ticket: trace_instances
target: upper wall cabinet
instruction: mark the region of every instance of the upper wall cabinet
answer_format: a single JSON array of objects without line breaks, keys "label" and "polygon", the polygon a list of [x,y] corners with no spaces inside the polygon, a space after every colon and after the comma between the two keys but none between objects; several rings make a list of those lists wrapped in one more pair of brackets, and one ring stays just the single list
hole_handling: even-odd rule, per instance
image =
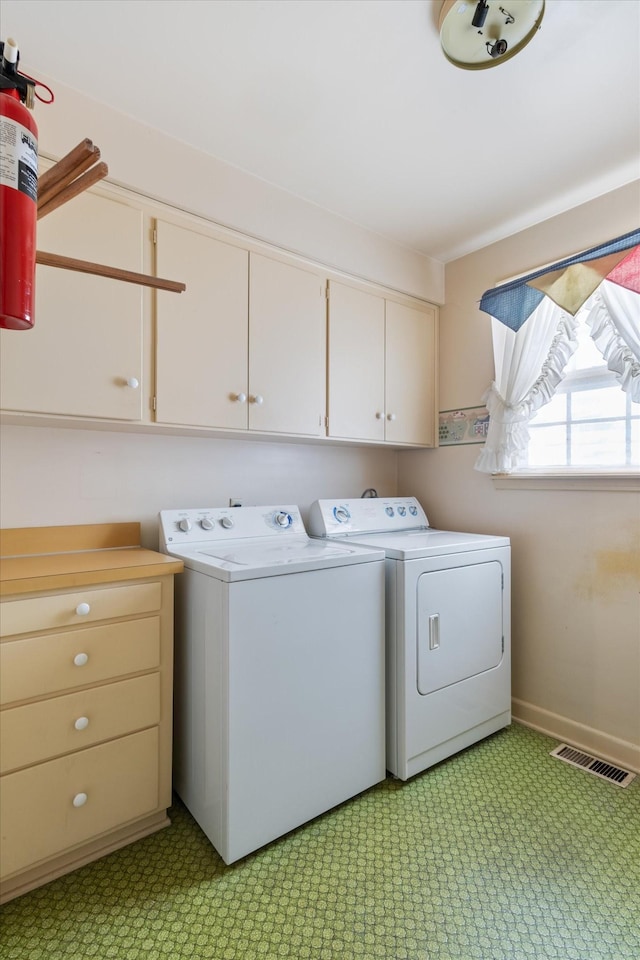
[{"label": "upper wall cabinet", "polygon": [[156,419],[161,423],[247,430],[248,358],[248,250],[158,219],[156,223],[156,269],[159,276],[180,278],[187,290],[179,295],[158,291],[156,313]]},{"label": "upper wall cabinet", "polygon": [[325,286],[319,274],[279,260],[272,259],[175,224],[157,220],[156,268],[159,275],[181,277],[188,289],[179,296],[157,292],[156,365],[156,420],[162,423],[315,436],[324,434],[325,386]]},{"label": "upper wall cabinet", "polygon": [[426,306],[419,309],[386,299],[385,304],[385,438],[389,443],[436,446],[437,390],[437,320],[435,308]]},{"label": "upper wall cabinet", "polygon": [[426,304],[418,306],[397,302],[359,288],[331,281],[329,300],[329,361],[328,365],[329,437],[387,442],[395,444],[434,446],[436,442],[437,372],[437,317],[435,308]]},{"label": "upper wall cabinet", "polygon": [[[0,331],[0,385],[2,409],[12,411],[136,421],[141,419],[143,402],[142,373],[142,288],[127,283],[40,265],[36,269],[35,327],[29,331]],[[38,249],[139,272],[143,269],[143,211],[106,196],[85,193],[38,222]]]},{"label": "upper wall cabinet", "polygon": [[317,436],[325,435],[326,381],[326,288],[322,275],[251,252],[250,257],[249,373],[249,428],[257,430]]}]

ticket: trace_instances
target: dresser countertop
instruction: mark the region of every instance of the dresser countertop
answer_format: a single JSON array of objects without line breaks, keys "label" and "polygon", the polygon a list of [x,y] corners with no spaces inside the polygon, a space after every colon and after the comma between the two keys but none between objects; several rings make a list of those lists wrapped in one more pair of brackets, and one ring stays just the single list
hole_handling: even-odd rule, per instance
[{"label": "dresser countertop", "polygon": [[182,560],[139,546],[140,526],[136,523],[35,528],[14,528],[0,531],[0,596],[6,596],[111,582],[144,579],[175,574],[183,570]]}]

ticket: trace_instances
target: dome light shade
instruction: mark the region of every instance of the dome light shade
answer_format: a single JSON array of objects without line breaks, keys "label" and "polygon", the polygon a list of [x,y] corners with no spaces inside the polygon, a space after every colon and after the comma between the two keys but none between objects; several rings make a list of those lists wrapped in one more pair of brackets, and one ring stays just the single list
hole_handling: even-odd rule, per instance
[{"label": "dome light shade", "polygon": [[491,67],[511,58],[521,51],[536,34],[540,27],[544,12],[545,0],[444,0],[440,15],[439,26],[442,49],[447,59],[454,65],[464,69],[476,70]]}]

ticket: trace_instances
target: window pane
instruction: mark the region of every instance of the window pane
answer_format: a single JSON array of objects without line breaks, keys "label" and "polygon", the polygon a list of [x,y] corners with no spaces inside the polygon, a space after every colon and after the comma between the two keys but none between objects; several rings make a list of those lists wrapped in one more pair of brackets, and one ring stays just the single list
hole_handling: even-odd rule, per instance
[{"label": "window pane", "polygon": [[576,316],[578,345],[552,400],[540,409],[529,424],[530,440],[526,467],[535,468],[573,466],[578,469],[640,466],[640,404],[632,404],[592,340],[590,330],[586,323],[588,304]]},{"label": "window pane", "polygon": [[566,426],[551,426],[530,428],[530,440],[528,448],[528,466],[532,467],[547,466],[567,466],[566,447]]},{"label": "window pane", "polygon": [[596,346],[591,336],[590,330],[585,321],[588,311],[583,308],[576,316],[578,323],[578,327],[576,332],[576,336],[578,343],[578,347],[568,363],[566,368],[567,372],[574,370],[581,370],[586,368],[604,365],[604,361],[602,355]]},{"label": "window pane", "polygon": [[625,464],[625,424],[623,420],[610,423],[573,424],[572,428],[571,459],[571,466],[620,466]]},{"label": "window pane", "polygon": [[572,419],[576,420],[611,417],[625,417],[626,411],[626,395],[620,386],[594,390],[584,390],[572,393]]},{"label": "window pane", "polygon": [[566,394],[556,393],[552,399],[537,412],[530,422],[532,424],[540,424],[554,422],[566,422],[567,414],[567,399]]}]

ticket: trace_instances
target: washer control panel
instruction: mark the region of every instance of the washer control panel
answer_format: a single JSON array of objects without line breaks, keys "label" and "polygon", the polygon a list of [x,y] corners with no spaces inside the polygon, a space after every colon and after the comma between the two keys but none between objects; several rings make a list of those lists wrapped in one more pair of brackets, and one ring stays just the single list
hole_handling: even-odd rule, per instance
[{"label": "washer control panel", "polygon": [[221,541],[249,538],[271,537],[279,535],[307,534],[298,508],[295,504],[231,508],[211,507],[161,511],[159,516],[160,524],[160,548],[166,551],[168,546],[196,544],[204,542]]},{"label": "washer control panel", "polygon": [[318,537],[360,535],[364,533],[380,533],[419,529],[427,529],[429,525],[424,511],[415,497],[397,498],[365,498],[353,500],[318,500],[312,504],[309,516],[309,530],[312,536]]}]

